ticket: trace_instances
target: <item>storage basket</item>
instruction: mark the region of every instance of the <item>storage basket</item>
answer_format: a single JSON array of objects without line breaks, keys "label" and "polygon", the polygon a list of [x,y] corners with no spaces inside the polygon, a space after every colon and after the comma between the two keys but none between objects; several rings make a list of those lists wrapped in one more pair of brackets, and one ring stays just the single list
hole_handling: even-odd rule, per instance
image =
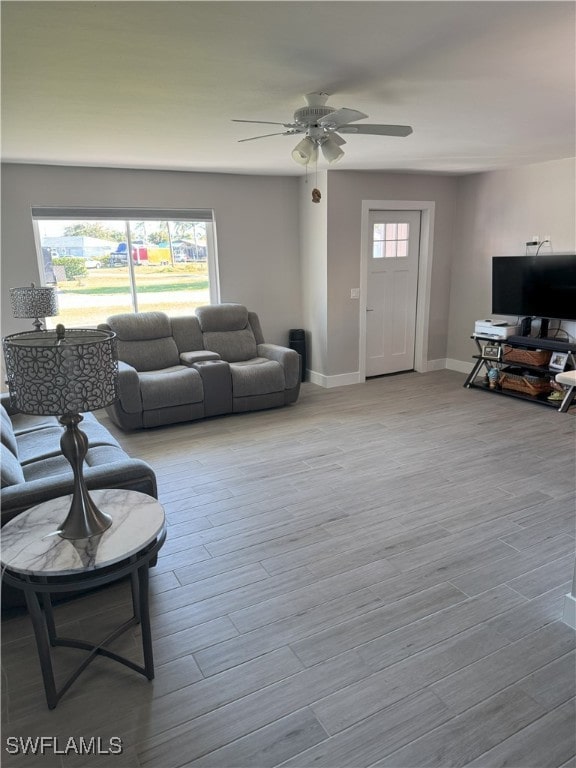
[{"label": "storage basket", "polygon": [[504,362],[513,362],[525,365],[540,366],[547,366],[551,357],[552,352],[544,350],[532,350],[520,348],[515,348],[504,344],[503,357]]},{"label": "storage basket", "polygon": [[500,371],[499,382],[502,389],[508,389],[532,396],[536,396],[549,393],[552,388],[548,379],[543,378],[526,374],[522,374]]}]

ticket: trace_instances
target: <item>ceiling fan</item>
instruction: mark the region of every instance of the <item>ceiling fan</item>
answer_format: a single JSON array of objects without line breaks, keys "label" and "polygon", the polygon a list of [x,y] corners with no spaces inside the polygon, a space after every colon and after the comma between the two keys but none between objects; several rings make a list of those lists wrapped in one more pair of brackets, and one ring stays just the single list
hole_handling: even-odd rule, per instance
[{"label": "ceiling fan", "polygon": [[253,123],[282,126],[287,130],[238,140],[242,142],[250,141],[276,135],[286,135],[305,134],[304,138],[299,142],[292,152],[293,159],[304,166],[317,160],[319,146],[326,160],[331,163],[338,161],[344,154],[341,146],[347,142],[338,134],[364,134],[405,137],[412,133],[412,127],[401,125],[369,124],[350,125],[369,116],[359,111],[347,108],[336,108],[325,105],[330,94],[319,92],[305,95],[307,105],[295,111],[292,123],[237,119],[233,122]]}]

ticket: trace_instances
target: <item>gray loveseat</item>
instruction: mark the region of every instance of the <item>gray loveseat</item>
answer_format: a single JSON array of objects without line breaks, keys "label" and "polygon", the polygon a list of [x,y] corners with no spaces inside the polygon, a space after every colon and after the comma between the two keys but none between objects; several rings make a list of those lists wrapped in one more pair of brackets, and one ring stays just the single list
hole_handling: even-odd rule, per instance
[{"label": "gray loveseat", "polygon": [[160,312],[148,312],[114,315],[98,328],[116,332],[119,363],[119,400],[107,409],[111,419],[123,429],[146,428],[218,415],[277,407],[296,402],[300,387],[300,357],[296,351],[277,345],[265,343],[258,317],[241,304],[222,304],[198,307],[195,315],[171,318]]},{"label": "gray loveseat", "polygon": [[[73,475],[71,466],[61,452],[60,441],[63,430],[56,417],[25,415],[11,409],[8,395],[2,395],[0,409],[1,435],[1,521],[3,525],[24,510],[50,499],[73,492]],[[93,414],[87,413],[79,426],[88,436],[89,446],[84,468],[84,476],[89,489],[119,488],[135,490],[157,498],[157,487],[155,474],[151,467],[143,461],[129,457],[109,431],[97,421]]]}]

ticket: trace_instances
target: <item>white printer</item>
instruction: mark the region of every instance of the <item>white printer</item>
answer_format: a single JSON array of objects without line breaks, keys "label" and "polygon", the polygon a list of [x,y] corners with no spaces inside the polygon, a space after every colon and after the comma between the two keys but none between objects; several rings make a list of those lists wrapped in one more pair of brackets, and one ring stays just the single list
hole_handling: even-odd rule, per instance
[{"label": "white printer", "polygon": [[520,331],[520,325],[509,325],[506,321],[502,321],[491,319],[485,319],[475,321],[474,336],[484,337],[494,339],[506,339],[511,336],[518,335]]}]

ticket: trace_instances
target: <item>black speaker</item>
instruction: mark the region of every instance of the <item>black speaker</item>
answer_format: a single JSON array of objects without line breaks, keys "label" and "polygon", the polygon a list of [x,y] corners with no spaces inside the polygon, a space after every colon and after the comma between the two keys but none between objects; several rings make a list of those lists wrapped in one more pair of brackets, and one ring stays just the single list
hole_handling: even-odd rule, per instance
[{"label": "black speaker", "polygon": [[301,360],[301,381],[304,382],[305,380],[307,364],[307,351],[306,338],[304,329],[290,329],[289,334],[289,347],[299,353]]},{"label": "black speaker", "polygon": [[531,317],[525,317],[521,319],[520,332],[520,336],[530,336],[531,332],[531,324],[532,322]]}]

